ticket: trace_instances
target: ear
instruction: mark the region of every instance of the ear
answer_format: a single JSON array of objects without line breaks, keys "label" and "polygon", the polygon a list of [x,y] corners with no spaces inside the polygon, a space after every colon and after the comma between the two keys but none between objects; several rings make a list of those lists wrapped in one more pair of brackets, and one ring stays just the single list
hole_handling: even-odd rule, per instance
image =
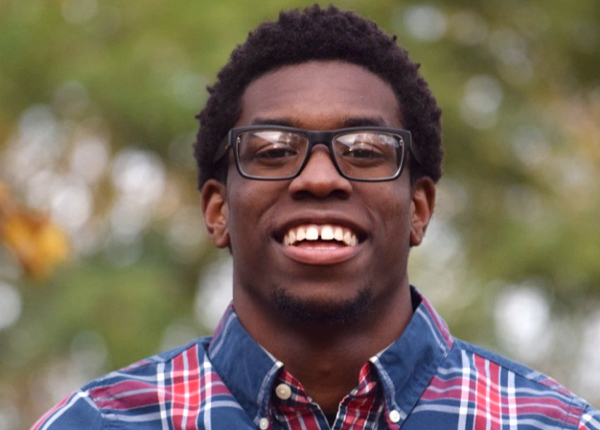
[{"label": "ear", "polygon": [[204,185],[201,192],[202,200],[202,209],[206,228],[209,235],[212,239],[214,244],[219,248],[224,248],[230,245],[228,229],[228,209],[226,195],[226,186],[221,182],[215,179],[209,179]]},{"label": "ear", "polygon": [[420,177],[411,187],[412,198],[411,203],[411,222],[410,247],[420,245],[423,239],[434,210],[436,193],[435,184],[431,178],[427,177]]}]

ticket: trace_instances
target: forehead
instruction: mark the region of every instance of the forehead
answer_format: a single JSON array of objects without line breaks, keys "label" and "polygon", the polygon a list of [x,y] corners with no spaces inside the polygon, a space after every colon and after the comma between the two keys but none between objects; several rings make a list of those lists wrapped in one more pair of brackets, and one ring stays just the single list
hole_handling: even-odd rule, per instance
[{"label": "forehead", "polygon": [[341,61],[313,61],[296,65],[286,66],[264,75],[249,84],[242,97],[242,112],[236,126],[274,122],[309,129],[327,129],[359,125],[361,120],[365,120],[366,125],[376,125],[401,127],[400,106],[390,85],[378,76],[361,66]]}]

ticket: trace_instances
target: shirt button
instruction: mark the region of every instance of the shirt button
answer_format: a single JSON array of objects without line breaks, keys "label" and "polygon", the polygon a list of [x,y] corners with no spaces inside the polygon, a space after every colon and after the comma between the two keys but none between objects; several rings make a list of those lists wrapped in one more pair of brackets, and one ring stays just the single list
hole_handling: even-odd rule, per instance
[{"label": "shirt button", "polygon": [[259,422],[259,428],[262,430],[267,430],[269,426],[269,420],[266,418],[261,418]]},{"label": "shirt button", "polygon": [[292,393],[291,388],[286,384],[281,383],[277,386],[275,391],[278,398],[282,400],[286,400],[290,398]]},{"label": "shirt button", "polygon": [[401,419],[400,414],[397,410],[393,410],[389,413],[389,417],[390,421],[394,423],[398,423],[400,420]]}]

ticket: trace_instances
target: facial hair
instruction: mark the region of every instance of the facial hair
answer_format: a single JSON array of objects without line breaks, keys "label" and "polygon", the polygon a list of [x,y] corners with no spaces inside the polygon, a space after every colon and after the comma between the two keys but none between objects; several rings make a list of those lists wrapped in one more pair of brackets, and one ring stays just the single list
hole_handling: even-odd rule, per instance
[{"label": "facial hair", "polygon": [[372,290],[368,287],[363,288],[353,297],[343,301],[337,300],[301,299],[281,288],[276,287],[272,289],[272,299],[277,309],[290,321],[296,322],[328,324],[344,324],[353,323],[358,321],[365,316],[372,302]]}]

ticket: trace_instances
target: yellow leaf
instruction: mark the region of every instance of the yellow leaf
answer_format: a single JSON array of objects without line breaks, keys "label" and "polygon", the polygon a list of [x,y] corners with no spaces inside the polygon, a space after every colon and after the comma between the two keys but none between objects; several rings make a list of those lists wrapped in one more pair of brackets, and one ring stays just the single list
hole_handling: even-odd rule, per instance
[{"label": "yellow leaf", "polygon": [[0,240],[17,258],[26,274],[35,278],[42,278],[47,277],[55,266],[66,259],[69,253],[69,245],[66,235],[48,216],[17,205],[6,188],[0,184]]}]

